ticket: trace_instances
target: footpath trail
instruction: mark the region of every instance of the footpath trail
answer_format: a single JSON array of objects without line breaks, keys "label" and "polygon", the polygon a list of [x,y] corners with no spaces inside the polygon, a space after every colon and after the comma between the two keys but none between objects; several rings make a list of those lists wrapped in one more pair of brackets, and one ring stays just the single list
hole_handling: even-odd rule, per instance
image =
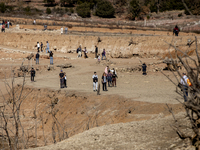
[{"label": "footpath trail", "polygon": [[[101,77],[104,70],[106,66],[106,62],[104,59],[100,64],[96,64],[97,60],[93,58],[93,54],[90,54],[88,59],[81,58],[77,58],[77,54],[67,53],[54,52],[54,61],[53,70],[49,71],[42,69],[36,72],[35,82],[31,82],[27,76],[26,85],[41,88],[47,88],[56,90],[60,90],[59,82],[59,78],[60,68],[55,66],[62,64],[70,63],[75,67],[71,68],[63,69],[63,70],[67,75],[67,88],[61,90],[66,92],[71,91],[90,93],[95,96],[96,92],[93,92],[92,85],[92,76],[94,71],[96,71],[99,78],[99,84],[101,81]],[[132,73],[122,72],[117,72],[118,77],[117,80],[117,87],[109,87],[107,92],[100,91],[102,95],[120,95],[125,97],[130,98],[135,101],[142,101],[154,103],[179,103],[174,99],[178,97],[177,96],[174,85],[165,77],[161,73],[157,72],[153,73],[150,69],[147,76],[142,76],[142,73],[137,71]],[[110,59],[111,63],[110,68],[131,67],[140,65],[139,59],[134,57],[129,59]],[[16,52],[12,54],[19,53],[24,53],[28,55],[34,51],[28,50],[8,47],[4,46],[0,46],[3,51]],[[41,66],[49,66],[49,59],[45,59],[41,58],[39,65],[35,65],[35,61],[32,61],[33,67],[37,68]],[[15,62],[8,62],[0,63],[1,66],[11,64],[17,65],[21,65],[22,60],[19,60]],[[148,63],[158,61],[150,58],[141,58],[142,61]],[[41,55],[48,56],[45,52],[39,54]],[[28,59],[23,63],[28,65]],[[20,81],[20,78],[15,79]],[[174,77],[169,74],[172,78]],[[33,52],[36,53],[36,50]]]}]

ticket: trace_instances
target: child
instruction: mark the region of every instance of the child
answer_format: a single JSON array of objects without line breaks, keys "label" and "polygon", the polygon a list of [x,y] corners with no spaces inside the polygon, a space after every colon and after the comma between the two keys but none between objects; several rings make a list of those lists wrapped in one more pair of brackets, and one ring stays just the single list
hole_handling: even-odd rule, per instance
[{"label": "child", "polygon": [[98,58],[98,63],[100,63],[101,58],[99,53]]}]

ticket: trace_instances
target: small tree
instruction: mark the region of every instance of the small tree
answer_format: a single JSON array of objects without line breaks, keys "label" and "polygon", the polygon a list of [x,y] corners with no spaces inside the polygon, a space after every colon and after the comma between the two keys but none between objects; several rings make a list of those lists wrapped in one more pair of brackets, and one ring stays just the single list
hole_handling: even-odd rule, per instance
[{"label": "small tree", "polygon": [[0,9],[1,13],[4,13],[6,10],[6,6],[4,2],[1,2],[0,5]]},{"label": "small tree", "polygon": [[83,18],[90,17],[91,16],[90,9],[90,4],[86,3],[83,3],[79,5],[76,9],[77,12],[79,16],[81,16]]},{"label": "small tree", "polygon": [[114,7],[112,6],[111,2],[104,0],[103,1],[99,1],[97,4],[96,15],[100,17],[106,18],[110,18],[114,17],[115,11]]},{"label": "small tree", "polygon": [[46,14],[51,14],[51,9],[48,7],[46,10]]},{"label": "small tree", "polygon": [[130,3],[130,11],[132,15],[132,19],[135,20],[135,17],[138,17],[141,10],[139,3],[139,1],[137,0],[132,0]]}]

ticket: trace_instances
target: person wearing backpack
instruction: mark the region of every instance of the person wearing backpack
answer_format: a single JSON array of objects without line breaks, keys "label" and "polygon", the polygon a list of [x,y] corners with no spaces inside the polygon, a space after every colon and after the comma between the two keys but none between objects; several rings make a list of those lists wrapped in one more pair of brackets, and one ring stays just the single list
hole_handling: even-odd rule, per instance
[{"label": "person wearing backpack", "polygon": [[180,81],[180,84],[182,85],[181,88],[182,92],[183,90],[184,100],[186,102],[187,102],[188,92],[188,86],[192,86],[192,85],[189,79],[186,75],[186,73],[183,73],[183,75]]},{"label": "person wearing backpack", "polygon": [[93,77],[92,75],[93,81],[93,90],[94,92],[97,91],[98,87],[98,76],[95,71]]}]

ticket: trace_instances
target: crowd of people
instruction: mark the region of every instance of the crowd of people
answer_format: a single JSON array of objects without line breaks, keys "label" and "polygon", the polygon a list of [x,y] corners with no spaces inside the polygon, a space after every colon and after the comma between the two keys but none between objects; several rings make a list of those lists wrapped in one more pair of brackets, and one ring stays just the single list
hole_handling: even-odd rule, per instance
[{"label": "crowd of people", "polygon": [[[39,57],[40,57],[39,53],[42,52],[43,52],[43,44],[41,41],[41,45],[38,41],[37,44],[37,52],[35,56],[36,60],[36,64],[39,64]],[[50,42],[46,41],[46,53],[49,53],[50,63],[50,65],[53,65],[53,52],[48,49],[50,49],[49,46],[50,48],[49,43]]]},{"label": "crowd of people", "polygon": [[12,23],[8,20],[7,22],[7,20],[5,21],[3,20],[1,24],[2,26],[2,27],[1,31],[4,32],[5,32],[5,28],[9,29],[10,24],[12,27]]},{"label": "crowd of people", "polygon": [[[109,87],[116,87],[116,79],[117,77],[118,79],[117,74],[114,68],[112,69],[109,68],[109,66],[107,66],[104,71],[101,78],[102,87],[103,91],[108,91],[107,85]],[[95,71],[93,77],[92,75],[93,83],[93,90],[94,92],[98,90],[98,76]]]},{"label": "crowd of people", "polygon": [[[84,58],[88,58],[88,52],[86,47],[85,46],[83,50],[81,47],[81,44],[77,49],[76,51],[78,55],[76,56],[79,58],[83,56],[82,53],[84,54]],[[99,60],[98,61],[99,63],[101,59],[102,60],[105,58],[106,61],[106,52],[104,48],[102,54],[101,52],[102,56],[102,58],[99,53],[98,55],[98,48],[99,47],[95,46],[95,52],[94,50],[95,54],[94,58]]]}]

